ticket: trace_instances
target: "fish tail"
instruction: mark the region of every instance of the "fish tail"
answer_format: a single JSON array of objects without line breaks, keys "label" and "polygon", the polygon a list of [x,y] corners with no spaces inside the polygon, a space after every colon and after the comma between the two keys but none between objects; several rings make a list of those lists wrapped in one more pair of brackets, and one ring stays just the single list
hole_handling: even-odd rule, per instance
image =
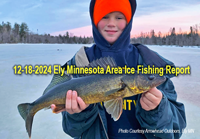
[{"label": "fish tail", "polygon": [[27,118],[28,112],[29,114],[29,109],[30,103],[22,103],[24,104],[19,104],[18,106],[18,110],[23,119],[26,120]]},{"label": "fish tail", "polygon": [[19,104],[18,106],[18,110],[20,114],[25,121],[26,129],[28,133],[29,137],[29,139],[31,139],[31,132],[32,126],[33,118],[35,114],[36,113],[31,112],[33,105],[32,107],[30,103],[22,103],[24,104]]}]

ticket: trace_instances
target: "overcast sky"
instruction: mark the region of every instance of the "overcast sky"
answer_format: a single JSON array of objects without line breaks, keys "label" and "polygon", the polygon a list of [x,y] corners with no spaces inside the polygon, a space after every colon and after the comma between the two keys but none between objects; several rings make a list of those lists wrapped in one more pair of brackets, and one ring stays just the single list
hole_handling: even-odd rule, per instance
[{"label": "overcast sky", "polygon": [[[92,32],[87,29],[91,30],[91,23],[89,15],[89,4],[90,0],[27,0],[15,0],[17,1],[9,0],[1,0],[0,5],[0,22],[4,21],[5,22],[9,21],[13,27],[15,22],[20,24],[24,22],[28,24],[29,30],[36,33],[38,28],[38,33],[41,34],[47,33],[56,34],[68,31],[76,34],[74,35],[79,35],[78,31],[83,33],[80,35],[84,35],[84,30],[86,35]],[[159,30],[164,32],[171,27],[175,26],[175,27],[183,29],[187,27],[189,31],[189,26],[195,25],[200,23],[200,0],[153,0],[149,1],[145,0],[137,0],[137,8],[133,24],[133,29],[135,33],[142,31],[144,32],[151,29]]]}]

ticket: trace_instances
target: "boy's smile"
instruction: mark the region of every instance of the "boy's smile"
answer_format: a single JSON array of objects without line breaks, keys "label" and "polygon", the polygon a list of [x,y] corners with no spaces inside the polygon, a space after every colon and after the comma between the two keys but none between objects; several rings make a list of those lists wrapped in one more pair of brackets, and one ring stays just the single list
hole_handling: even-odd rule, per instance
[{"label": "boy's smile", "polygon": [[99,21],[98,25],[98,29],[102,36],[111,44],[112,44],[116,41],[123,31],[126,26],[127,22],[125,16],[120,12],[113,12],[111,13],[110,13],[105,16]]},{"label": "boy's smile", "polygon": [[108,34],[112,34],[111,35],[116,33],[118,31],[112,30],[105,30]]}]

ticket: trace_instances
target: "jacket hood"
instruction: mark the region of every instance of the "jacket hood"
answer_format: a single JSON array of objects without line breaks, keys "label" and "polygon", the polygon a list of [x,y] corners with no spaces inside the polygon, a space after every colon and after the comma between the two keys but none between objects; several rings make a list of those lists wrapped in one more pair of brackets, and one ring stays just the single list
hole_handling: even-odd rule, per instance
[{"label": "jacket hood", "polygon": [[127,25],[122,33],[119,37],[115,42],[113,45],[109,44],[100,33],[95,25],[93,21],[93,15],[94,7],[96,0],[91,0],[90,5],[90,14],[92,25],[93,33],[93,37],[97,47],[103,51],[118,51],[125,50],[129,47],[130,41],[130,32],[131,32],[133,16],[135,12],[136,8],[136,0],[129,0],[131,6],[132,12],[132,17],[130,21]]},{"label": "jacket hood", "polygon": [[90,7],[90,15],[92,23],[93,32],[93,36],[95,43],[93,46],[86,50],[86,52],[89,62],[94,61],[92,60],[98,59],[102,57],[106,57],[110,56],[110,57],[114,58],[115,61],[118,67],[119,66],[123,67],[126,65],[130,67],[134,67],[136,68],[138,57],[139,54],[137,48],[130,44],[130,33],[132,26],[132,19],[135,12],[136,6],[136,0],[129,0],[132,8],[132,17],[130,21],[127,25],[122,33],[119,37],[115,42],[113,45],[109,44],[100,33],[95,25],[93,21],[93,13],[95,2],[97,0],[91,0]]}]

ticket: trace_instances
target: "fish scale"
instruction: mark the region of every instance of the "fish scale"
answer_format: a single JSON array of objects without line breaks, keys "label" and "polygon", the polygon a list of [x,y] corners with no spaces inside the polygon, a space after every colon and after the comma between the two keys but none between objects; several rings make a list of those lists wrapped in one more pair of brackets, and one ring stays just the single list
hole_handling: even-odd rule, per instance
[{"label": "fish scale", "polygon": [[[66,94],[67,90],[76,90],[79,97],[81,97],[86,104],[90,104],[97,103],[104,101],[104,105],[106,110],[112,117],[116,121],[119,119],[122,113],[123,107],[123,98],[133,96],[147,91],[152,88],[157,86],[165,82],[166,78],[163,76],[156,75],[134,74],[129,75],[123,74],[111,75],[109,74],[101,75],[95,74],[97,75],[91,75],[85,76],[78,78],[73,78],[69,75],[65,75],[62,77],[58,75],[54,75],[53,79],[50,84],[44,92],[43,95],[33,102],[31,103],[23,103],[18,105],[18,110],[20,114],[25,121],[26,129],[30,139],[31,137],[31,133],[33,118],[36,113],[40,110],[45,108],[49,108],[51,104],[55,104],[57,108],[55,112],[65,108]],[[111,67],[116,67],[115,62],[111,57],[106,57],[93,62],[89,64],[95,67],[99,66],[101,67],[107,65],[111,65]]]}]

